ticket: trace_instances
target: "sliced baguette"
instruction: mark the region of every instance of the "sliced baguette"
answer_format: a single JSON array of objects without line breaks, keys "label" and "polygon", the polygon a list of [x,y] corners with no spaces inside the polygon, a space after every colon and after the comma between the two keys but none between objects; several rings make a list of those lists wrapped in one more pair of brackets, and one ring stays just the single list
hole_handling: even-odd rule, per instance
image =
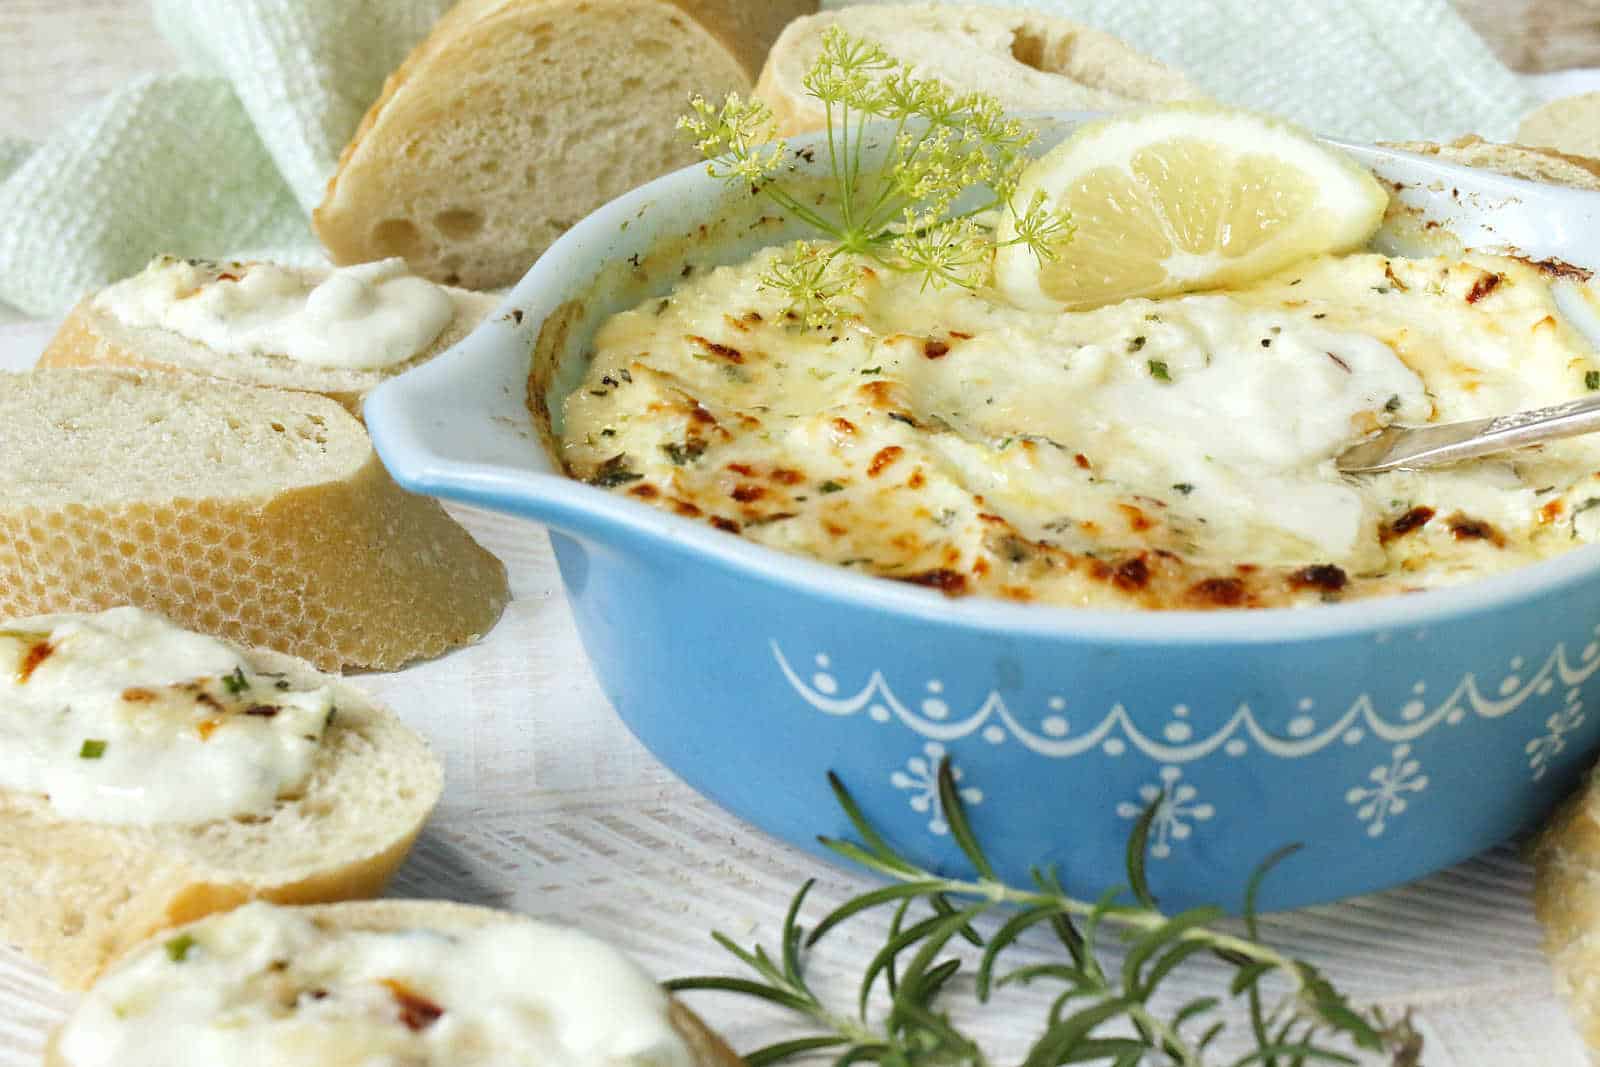
[{"label": "sliced baguette", "polygon": [[1524,118],[1517,131],[1517,139],[1520,143],[1547,148],[1568,154],[1586,157],[1600,157],[1600,92],[1589,92],[1551,101],[1536,109]]},{"label": "sliced baguette", "polygon": [[[369,902],[332,904],[295,910],[311,919],[316,926],[330,932],[350,931],[381,932],[429,930],[445,933],[460,933],[495,923],[512,923],[548,928],[548,924],[514,914],[473,906],[437,901],[383,900]],[[743,1067],[743,1061],[698,1016],[674,997],[667,1000],[668,1022],[689,1051],[694,1067]],[[60,1049],[61,1029],[50,1037],[46,1050],[44,1067],[88,1067],[64,1057]],[[164,952],[161,944],[149,944],[128,955],[131,962],[136,955]],[[596,950],[610,954],[616,951],[597,941]],[[529,968],[539,968],[543,960],[529,959]],[[147,1067],[147,1061],[142,1060],[127,1067]],[[205,920],[186,929],[200,931]]]},{"label": "sliced baguette", "polygon": [[1465,166],[1489,170],[1512,177],[1583,189],[1600,191],[1600,160],[1572,155],[1551,149],[1521,144],[1500,144],[1487,141],[1475,135],[1467,135],[1447,143],[1421,142],[1385,142],[1384,147],[1435,157]]},{"label": "sliced baguette", "polygon": [[[119,367],[186,371],[253,385],[320,393],[334,399],[359,417],[364,396],[385,380],[437,356],[465,336],[496,305],[495,296],[454,288],[446,290],[455,308],[455,317],[425,350],[405,362],[379,368],[344,368],[317,366],[280,355],[241,355],[220,352],[172,331],[156,327],[130,326],[96,303],[94,295],[86,298],[71,311],[39,359],[39,367]],[[316,282],[329,271],[306,268],[294,272]]]},{"label": "sliced baguette", "polygon": [[390,669],[473,641],[489,629],[509,599],[505,569],[433,500],[402,492],[384,470],[359,422],[335,402],[314,394],[262,389],[173,373],[58,369],[0,376],[0,617],[63,613],[131,604],[161,613],[182,626],[252,647],[274,647],[329,669],[350,666]]},{"label": "sliced baguette", "polygon": [[61,818],[44,798],[0,789],[0,940],[13,942],[66,986],[82,989],[120,952],[157,932],[257,898],[286,903],[327,902],[376,896],[402,861],[441,794],[442,770],[423,739],[356,689],[317,672],[301,659],[259,650],[245,655],[257,671],[284,673],[295,687],[334,686],[338,713],[328,727],[302,796],[282,800],[267,819],[217,820],[191,824],[113,825]]},{"label": "sliced baguette", "polygon": [[1592,1051],[1600,1052],[1600,778],[1592,771],[1583,786],[1558,809],[1534,843],[1531,856],[1534,867],[1534,913],[1543,930],[1543,946],[1555,973],[1557,989],[1565,1001],[1580,1036]]},{"label": "sliced baguette", "polygon": [[792,16],[816,9],[814,0],[462,0],[390,78],[346,149],[312,225],[334,260],[340,265],[402,255],[420,275],[442,283],[478,289],[510,285],[569,226],[610,199],[696,158],[675,122],[693,92],[717,100],[730,91],[749,92],[771,35]]},{"label": "sliced baguette", "polygon": [[773,46],[755,92],[773,111],[780,137],[821,129],[827,124],[824,105],[807,91],[802,81],[821,51],[824,31],[836,25],[852,35],[877,42],[892,56],[915,67],[919,75],[937,77],[958,92],[980,91],[994,96],[1009,113],[1023,113],[1057,110],[1117,110],[1148,103],[1197,98],[1201,95],[1180,73],[1143,55],[1111,35],[1059,18],[1020,8],[911,4],[851,7],[795,20]]}]

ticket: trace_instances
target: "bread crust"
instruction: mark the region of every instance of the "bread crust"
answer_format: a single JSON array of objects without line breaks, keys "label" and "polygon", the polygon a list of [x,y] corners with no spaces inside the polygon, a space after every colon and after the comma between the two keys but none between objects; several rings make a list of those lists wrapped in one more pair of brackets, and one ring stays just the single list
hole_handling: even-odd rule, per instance
[{"label": "bread crust", "polygon": [[332,685],[338,714],[326,730],[304,795],[281,802],[267,820],[213,820],[196,824],[116,825],[61,818],[43,798],[0,790],[0,870],[6,871],[6,885],[0,893],[0,938],[16,944],[68,988],[82,989],[127,949],[163,931],[257,899],[284,904],[321,903],[375,897],[403,861],[442,792],[442,770],[423,739],[359,691],[289,656],[258,649],[245,655],[253,670],[286,673],[297,686]]},{"label": "bread crust", "polygon": [[[324,928],[380,932],[425,926],[436,929],[463,930],[502,921],[532,922],[524,917],[487,908],[450,902],[391,899],[317,906],[304,909],[313,921]],[[669,999],[669,1021],[690,1050],[696,1067],[744,1067],[744,1061],[690,1009],[675,997]],[[60,1055],[58,1046],[59,1029],[48,1038],[45,1054],[45,1067],[74,1067]]]},{"label": "bread crust", "polygon": [[[1053,109],[1103,110],[1140,104],[1198,98],[1202,96],[1180,73],[1144,55],[1113,36],[1069,20],[1021,8],[917,3],[843,8],[792,21],[773,46],[754,92],[772,110],[781,138],[824,128],[827,119],[822,103],[807,93],[801,80],[819,50],[823,31],[836,24],[854,35],[875,39],[892,55],[961,92],[977,89],[995,94],[1009,111],[1034,111]],[[880,32],[883,26],[911,28],[948,38],[950,53],[936,55],[896,34]],[[970,71],[955,68],[979,57],[998,67],[1003,85],[991,84],[998,71],[987,69],[980,84]]]},{"label": "bread crust", "polygon": [[1384,142],[1383,147],[1437,158],[1462,165],[1490,171],[1521,179],[1600,192],[1600,160],[1522,144],[1501,144],[1487,141],[1475,135],[1467,135],[1450,142]]},{"label": "bread crust", "polygon": [[425,351],[410,359],[387,367],[367,369],[331,369],[298,363],[286,357],[245,359],[223,355],[162,328],[127,328],[94,306],[94,297],[86,297],[71,310],[41,355],[36,366],[43,368],[117,368],[194,373],[249,385],[311,392],[329,397],[360,419],[365,395],[382,382],[434,358],[466,336],[494,306],[496,297],[459,289],[446,290],[455,307],[455,317]]},{"label": "bread crust", "polygon": [[[178,625],[252,647],[276,648],[331,671],[348,665],[388,670],[474,641],[489,630],[510,600],[505,568],[432,499],[406,493],[389,477],[361,428],[340,409],[313,396],[283,403],[323,405],[323,418],[344,445],[362,450],[365,459],[343,476],[256,495],[203,495],[99,502],[89,499],[0,506],[0,617],[96,611],[128,603],[163,614]],[[106,370],[34,373],[114,375],[134,389],[162,390],[182,376]],[[269,403],[295,394],[216,383],[217,390],[238,390],[241,403]],[[32,376],[18,374],[2,385],[27,391]],[[83,447],[66,430],[60,447]],[[0,426],[0,455],[5,453],[6,427]]]}]

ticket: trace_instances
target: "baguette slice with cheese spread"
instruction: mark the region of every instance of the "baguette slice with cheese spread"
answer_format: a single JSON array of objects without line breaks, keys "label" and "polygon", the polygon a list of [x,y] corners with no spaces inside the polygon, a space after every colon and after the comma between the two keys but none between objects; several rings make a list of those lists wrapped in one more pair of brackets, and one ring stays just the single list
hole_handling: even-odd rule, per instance
[{"label": "baguette slice with cheese spread", "polygon": [[390,78],[347,147],[312,223],[335,262],[349,264],[400,255],[433,281],[482,289],[511,284],[568,227],[608,200],[698,157],[675,123],[693,93],[718,101],[729,92],[749,93],[769,43],[788,19],[817,9],[817,0],[461,0]]},{"label": "baguette slice with cheese spread", "polygon": [[389,669],[474,641],[491,627],[509,599],[505,569],[435,502],[402,491],[386,473],[360,423],[336,402],[314,394],[248,387],[181,373],[56,369],[0,377],[0,617],[83,611],[130,604],[160,612],[181,625],[252,647],[272,647],[330,669],[349,666]]},{"label": "baguette slice with cheese spread", "polygon": [[853,36],[877,42],[894,58],[914,66],[920,76],[937,78],[959,93],[978,91],[993,95],[1008,113],[1028,113],[1056,110],[1110,111],[1150,103],[1199,98],[1200,94],[1180,73],[1141,54],[1113,36],[1067,20],[1023,9],[968,5],[899,4],[850,7],[795,20],[785,30],[771,50],[755,92],[772,110],[781,137],[822,129],[826,123],[824,104],[807,90],[803,81],[822,49],[823,33],[836,25]]},{"label": "baguette slice with cheese spread", "polygon": [[[258,898],[293,904],[376,896],[401,862],[441,794],[441,769],[423,739],[358,691],[288,655],[256,650],[237,653],[248,673],[209,679],[209,697],[197,682],[193,697],[209,701],[210,710],[190,705],[178,728],[211,731],[186,740],[200,759],[235,741],[224,733],[229,716],[244,716],[247,728],[261,728],[273,693],[328,687],[333,711],[309,757],[310,775],[296,792],[240,817],[185,820],[105,822],[98,812],[62,814],[47,795],[0,788],[0,940],[13,942],[69,987],[84,987],[114,956],[156,932]],[[22,717],[31,706],[4,707],[14,721],[0,728],[0,769],[15,775],[19,761],[50,751],[48,739],[28,738]],[[119,774],[154,773],[158,785],[227,784],[207,766],[174,771],[149,752],[130,766],[105,768]],[[124,743],[101,729],[102,735],[64,753],[66,763],[111,764]],[[126,608],[89,618],[122,626],[167,626],[155,617]],[[48,680],[48,653],[30,684],[68,683],[92,664],[65,664]],[[11,635],[43,631],[70,619],[6,619],[0,629]],[[149,700],[131,712],[148,715],[159,699],[175,696],[154,685],[125,692],[124,698]],[[8,677],[7,703],[25,700],[27,687]],[[37,660],[39,646],[0,649],[7,656]],[[129,819],[134,800],[116,801],[117,818]],[[63,638],[58,656],[70,656],[70,639]],[[52,691],[49,698],[88,700]],[[56,794],[65,798],[68,789],[55,779]],[[267,695],[243,688],[247,681]],[[195,801],[180,792],[176,802]],[[198,800],[211,801],[214,787]]]},{"label": "baguette slice with cheese spread", "polygon": [[107,366],[181,370],[255,385],[322,393],[359,416],[363,397],[381,382],[433,358],[460,340],[494,307],[495,296],[439,286],[408,275],[400,261],[342,271],[286,267],[261,262],[212,262],[160,257],[140,273],[82,300],[66,319],[40,358],[39,367]]},{"label": "baguette slice with cheese spread", "polygon": [[133,951],[106,974],[49,1041],[45,1067],[170,1067],[183,1061],[211,1067],[315,1067],[376,1062],[503,1065],[562,1064],[568,1067],[741,1067],[742,1061],[692,1011],[662,990],[637,964],[608,944],[581,932],[486,908],[431,901],[388,900],[281,909],[257,904],[194,924]]}]

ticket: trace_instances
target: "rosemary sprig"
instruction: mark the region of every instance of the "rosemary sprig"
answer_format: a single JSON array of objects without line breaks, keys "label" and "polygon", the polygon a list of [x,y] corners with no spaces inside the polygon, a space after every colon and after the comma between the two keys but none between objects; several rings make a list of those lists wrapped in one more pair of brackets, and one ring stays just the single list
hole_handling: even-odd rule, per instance
[{"label": "rosemary sprig", "polygon": [[[1120,1067],[1159,1064],[1199,1067],[1227,1062],[1233,1067],[1302,1067],[1315,1063],[1355,1064],[1356,1059],[1328,1043],[1330,1039],[1386,1057],[1394,1067],[1419,1065],[1422,1041],[1407,1020],[1357,1011],[1312,965],[1283,954],[1259,939],[1256,902],[1264,876],[1294,849],[1279,850],[1259,867],[1245,889],[1241,934],[1220,929],[1221,909],[1204,906],[1170,916],[1159,910],[1144,872],[1148,835],[1161,801],[1148,808],[1130,834],[1126,855],[1127,886],[1090,903],[1068,895],[1052,871],[1034,870],[1027,889],[1002,882],[972,831],[947,757],[938,768],[938,792],[949,831],[977,875],[967,880],[934,874],[895,852],[864,815],[839,778],[829,775],[835,797],[856,831],[857,840],[820,839],[830,850],[887,878],[889,883],[845,902],[823,916],[809,933],[799,920],[812,881],[797,891],[785,916],[777,958],[759,946],[746,950],[719,932],[713,937],[756,977],[688,977],[665,983],[673,990],[718,990],[755,997],[783,1007],[807,1020],[815,1032],[764,1047],[744,1057],[754,1067],[827,1052],[837,1067],[868,1061],[892,1067],[989,1067],[984,1053],[937,1005],[963,960],[947,951],[959,936],[981,949],[973,986],[978,1002],[987,1002],[1002,986],[1055,982],[1061,988],[1020,1067],[1097,1063]],[[805,953],[842,924],[890,903],[894,906],[886,938],[861,975],[853,1010],[831,1008],[807,982]],[[1233,968],[1226,989],[1162,1011],[1153,1002],[1168,977],[1202,954]],[[1060,961],[1003,969],[1001,956],[1035,925],[1051,929],[1065,953]],[[1244,999],[1254,1048],[1228,1061],[1219,1059],[1215,1043],[1227,1024],[1216,1016],[1225,999]],[[979,918],[1004,908],[1004,918],[986,939],[973,926]],[[1109,930],[1125,944],[1120,963],[1110,961],[1102,949]],[[874,1012],[874,993],[887,997],[887,1007]]]},{"label": "rosemary sprig", "polygon": [[[974,290],[987,280],[996,243],[989,213],[1011,207],[1035,132],[1006,117],[998,101],[983,93],[958,94],[934,78],[921,78],[878,46],[832,27],[824,33],[822,52],[802,82],[810,95],[824,103],[833,195],[821,204],[787,186],[781,174],[789,152],[786,143],[774,140],[775,123],[766,105],[731,94],[719,108],[697,96],[678,125],[694,138],[712,176],[749,186],[831,240],[795,242],[763,275],[763,284],[788,294],[794,310],[815,326],[845,315],[842,298],[854,290],[860,277],[845,257],[860,256],[879,266],[920,276],[924,285],[954,285]],[[1074,230],[1069,213],[1048,208],[1041,194],[1017,213],[1016,237],[1004,243],[1025,245],[1041,260],[1053,259]],[[872,137],[887,137],[882,164],[867,168]],[[885,123],[882,131],[868,131],[874,121]]]}]

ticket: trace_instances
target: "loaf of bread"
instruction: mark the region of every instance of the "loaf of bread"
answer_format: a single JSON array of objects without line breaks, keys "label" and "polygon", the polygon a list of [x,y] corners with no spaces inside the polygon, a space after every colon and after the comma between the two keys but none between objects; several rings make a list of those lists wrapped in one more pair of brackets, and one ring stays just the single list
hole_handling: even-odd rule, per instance
[{"label": "loaf of bread", "polygon": [[350,142],[312,220],[317,234],[337,264],[402,256],[425,278],[479,290],[515,282],[554,239],[593,209],[646,181],[695,160],[694,150],[675,125],[692,93],[718,99],[730,91],[748,92],[774,34],[789,19],[817,8],[813,0],[461,0],[393,74]]},{"label": "loaf of bread", "polygon": [[[163,325],[127,321],[121,307],[130,301],[107,300],[113,294],[173,266],[195,275],[194,284],[228,285],[263,268],[302,282],[307,289],[326,281],[331,272],[326,269],[281,267],[258,263],[193,264],[164,257],[152,263],[143,274],[81,301],[70,313],[38,361],[41,367],[121,367],[180,370],[256,385],[323,393],[359,416],[363,397],[381,382],[433,358],[460,340],[494,307],[496,297],[457,288],[440,288],[439,297],[451,316],[419,352],[385,362],[380,353],[363,358],[359,353],[338,366],[302,360],[282,351],[223,351]],[[277,304],[304,308],[308,301],[302,298]],[[241,318],[248,314],[259,325],[260,312],[246,307]],[[179,299],[192,299],[194,293],[182,293]]]},{"label": "loaf of bread", "polygon": [[[279,675],[296,690],[332,686],[335,711],[312,758],[311,775],[297,796],[279,799],[269,815],[204,821],[114,824],[64,817],[43,796],[0,790],[0,940],[14,943],[68,987],[82,988],[115,956],[158,931],[258,898],[292,904],[375,897],[400,864],[441,794],[441,769],[423,739],[357,690],[280,653],[257,651],[242,653],[252,672]],[[40,619],[4,620],[7,631],[26,630]]]},{"label": "loaf of bread", "polygon": [[1519,125],[1517,138],[1520,143],[1547,148],[1571,155],[1586,157],[1600,157],[1600,92],[1589,92],[1552,101],[1531,112]]},{"label": "loaf of bread", "polygon": [[[299,908],[253,904],[231,914],[203,920],[132,952],[101,979],[47,1045],[45,1067],[170,1067],[172,1047],[202,1048],[211,1067],[320,1067],[337,1063],[414,1062],[438,1065],[547,1062],[539,1051],[548,1047],[557,1062],[587,1067],[647,1062],[658,1067],[742,1067],[742,1061],[691,1010],[661,990],[623,953],[584,933],[485,908],[434,901],[385,900]],[[492,959],[474,972],[461,956],[486,951]],[[295,949],[277,961],[264,954],[268,944]]]},{"label": "loaf of bread", "polygon": [[802,81],[821,51],[823,33],[832,26],[881,45],[891,56],[914,67],[920,75],[935,77],[959,92],[980,91],[995,97],[1008,112],[1019,114],[1055,110],[1110,111],[1148,103],[1198,98],[1200,94],[1176,71],[1146,57],[1113,36],[1067,20],[1017,7],[910,5],[849,7],[795,20],[772,47],[755,92],[772,109],[781,137],[824,128],[826,121],[824,105],[807,91]]},{"label": "loaf of bread", "polygon": [[157,611],[181,625],[249,647],[271,647],[329,669],[350,666],[390,669],[474,641],[495,623],[509,597],[505,569],[433,500],[403,492],[385,472],[361,424],[336,402],[314,394],[264,389],[173,373],[59,369],[0,375],[0,599],[0,617],[90,611],[128,603]]}]

